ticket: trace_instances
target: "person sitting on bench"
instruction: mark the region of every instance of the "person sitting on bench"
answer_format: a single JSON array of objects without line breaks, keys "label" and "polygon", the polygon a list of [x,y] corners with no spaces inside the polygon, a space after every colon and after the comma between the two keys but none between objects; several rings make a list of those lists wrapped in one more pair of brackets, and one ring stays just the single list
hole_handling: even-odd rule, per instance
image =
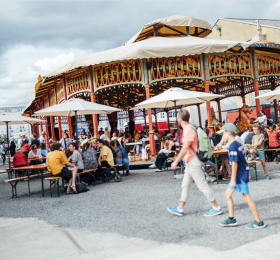
[{"label": "person sitting on bench", "polygon": [[162,149],[159,153],[156,159],[156,160],[155,164],[152,165],[148,168],[159,168],[155,171],[158,172],[164,171],[162,170],[165,169],[165,163],[166,159],[170,157],[174,157],[175,156],[176,146],[173,141],[172,142],[170,137],[167,137],[165,143],[165,149]]},{"label": "person sitting on bench", "polygon": [[98,164],[100,168],[103,167],[109,168],[110,167],[114,165],[114,159],[113,154],[110,148],[105,145],[105,141],[101,139],[97,139],[96,143],[100,149],[100,155],[98,159]]},{"label": "person sitting on bench", "polygon": [[72,193],[76,194],[79,192],[77,192],[75,183],[77,174],[77,170],[78,168],[73,164],[69,162],[64,152],[61,151],[61,144],[59,143],[53,143],[51,147],[51,152],[47,154],[46,161],[47,164],[49,164],[49,167],[53,176],[57,177],[61,177],[67,180],[68,182],[68,186],[66,192],[66,194],[72,194]]},{"label": "person sitting on bench", "polygon": [[[23,153],[22,148],[18,148],[16,153],[13,158],[13,168],[17,168],[22,167],[29,166],[29,163],[27,158]],[[17,174],[21,172],[20,171],[16,171]]]}]

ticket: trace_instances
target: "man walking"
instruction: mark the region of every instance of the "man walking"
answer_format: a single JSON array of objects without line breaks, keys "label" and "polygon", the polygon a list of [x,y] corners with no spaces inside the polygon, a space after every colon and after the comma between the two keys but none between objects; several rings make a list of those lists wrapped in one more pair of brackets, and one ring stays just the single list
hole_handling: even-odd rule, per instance
[{"label": "man walking", "polygon": [[212,205],[211,209],[204,214],[204,216],[212,216],[221,214],[222,212],[215,199],[212,192],[205,179],[203,167],[203,163],[199,159],[196,153],[198,150],[198,139],[197,134],[193,127],[189,122],[190,116],[189,111],[182,109],[178,113],[178,123],[182,126],[183,130],[183,146],[179,154],[176,158],[176,160],[172,163],[171,167],[174,171],[178,164],[184,157],[186,165],[184,177],[181,188],[182,188],[181,196],[179,205],[173,208],[168,208],[168,211],[173,214],[179,216],[183,216],[183,211],[189,195],[191,185],[193,181],[194,181],[201,192],[205,195]]}]

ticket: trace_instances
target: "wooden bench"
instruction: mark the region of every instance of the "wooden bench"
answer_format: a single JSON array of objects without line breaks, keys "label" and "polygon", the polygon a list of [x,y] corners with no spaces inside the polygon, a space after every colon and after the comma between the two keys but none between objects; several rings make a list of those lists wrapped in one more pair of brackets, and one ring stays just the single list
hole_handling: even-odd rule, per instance
[{"label": "wooden bench", "polygon": [[22,180],[29,178],[26,176],[23,177],[21,177],[5,180],[3,181],[6,183],[7,183],[11,184],[12,188],[12,198],[15,198],[13,197],[17,198],[17,192],[16,187],[19,181]]},{"label": "wooden bench", "polygon": [[[21,180],[25,180],[26,179],[27,181],[28,177],[28,176],[22,176],[24,177],[19,177],[6,180],[4,180],[4,183],[9,183],[12,187],[12,198],[17,198],[17,190],[16,190],[18,182]],[[34,179],[32,178],[38,177],[41,175],[39,174],[32,174],[34,175],[30,175],[29,178],[30,179]],[[51,172],[47,172],[43,173],[43,175],[51,174],[49,173]]]},{"label": "wooden bench", "polygon": [[[171,162],[169,161],[174,162],[176,158],[176,157],[170,157],[166,159],[166,163],[167,161]],[[184,166],[181,162],[180,165],[180,171],[181,175],[184,169]],[[175,169],[174,172],[174,176],[177,175],[177,171],[176,170],[178,169]],[[167,170],[168,170],[167,164],[166,166]]]},{"label": "wooden bench", "polygon": [[256,165],[257,161],[247,161],[247,163],[249,167],[249,168],[253,168],[255,171],[256,182],[257,180],[258,182],[257,172]]},{"label": "wooden bench", "polygon": [[279,163],[280,155],[280,148],[276,148],[275,149],[273,148],[269,148],[271,149],[267,149],[263,150],[266,152],[264,153],[269,152],[276,152],[276,157],[275,157],[277,160],[277,165]]},{"label": "wooden bench", "polygon": [[82,172],[78,173],[77,172],[77,176],[79,180],[80,183],[80,175],[87,173],[93,177],[94,179],[94,186],[96,183],[95,172],[99,169],[97,168],[93,169],[83,170]]},{"label": "wooden bench", "polygon": [[59,179],[62,177],[48,177],[44,179],[47,180],[50,182],[50,194],[52,198],[52,187],[56,188],[57,190],[57,196],[60,197],[59,184]]},{"label": "wooden bench", "polygon": [[[50,194],[52,198],[52,187],[56,188],[57,190],[57,196],[60,197],[59,184],[59,179],[62,179],[62,177],[57,176],[54,176],[50,177],[44,179],[47,180],[50,182]],[[97,168],[95,169],[83,170],[82,172],[78,173],[77,172],[77,176],[79,179],[79,183],[80,181],[80,175],[85,173],[89,173],[92,177],[93,175],[94,181],[94,185],[96,181],[95,180],[95,175],[92,173],[95,172],[99,169]],[[63,183],[62,181],[62,185],[63,187]]]}]

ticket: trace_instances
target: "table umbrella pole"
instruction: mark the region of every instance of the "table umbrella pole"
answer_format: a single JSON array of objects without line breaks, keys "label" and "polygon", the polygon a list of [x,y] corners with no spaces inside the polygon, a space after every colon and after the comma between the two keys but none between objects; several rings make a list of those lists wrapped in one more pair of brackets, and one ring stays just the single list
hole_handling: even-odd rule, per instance
[{"label": "table umbrella pole", "polygon": [[75,139],[78,145],[78,139],[77,126],[77,111],[73,111],[75,112]]},{"label": "table umbrella pole", "polygon": [[9,175],[10,173],[10,152],[9,154],[10,148],[9,142],[8,127],[8,123],[10,122],[6,122],[6,126],[7,136],[8,150],[7,148],[8,157],[9,171]]},{"label": "table umbrella pole", "polygon": [[180,138],[180,133],[178,121],[177,116],[177,112],[176,101],[173,101],[175,106],[175,112],[177,127],[177,132],[179,143],[179,151],[181,149]]}]

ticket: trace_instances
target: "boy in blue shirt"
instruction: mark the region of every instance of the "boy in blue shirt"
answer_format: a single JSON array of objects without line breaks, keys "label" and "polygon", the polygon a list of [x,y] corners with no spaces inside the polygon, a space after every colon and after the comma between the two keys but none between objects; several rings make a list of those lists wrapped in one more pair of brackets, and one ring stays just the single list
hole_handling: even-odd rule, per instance
[{"label": "boy in blue shirt", "polygon": [[229,160],[232,171],[231,181],[229,183],[225,195],[229,211],[229,218],[224,221],[218,223],[223,226],[235,226],[238,224],[234,216],[234,205],[233,201],[232,196],[235,190],[240,192],[242,194],[245,201],[248,205],[250,209],[253,214],[255,219],[254,223],[250,224],[245,228],[252,229],[257,229],[267,227],[260,218],[256,205],[249,194],[248,182],[249,180],[249,168],[246,162],[245,157],[245,152],[243,146],[239,142],[235,141],[236,131],[237,130],[235,124],[229,123],[223,126],[221,130],[216,133],[223,134],[223,139],[230,144],[229,149],[228,156],[229,154]]}]

